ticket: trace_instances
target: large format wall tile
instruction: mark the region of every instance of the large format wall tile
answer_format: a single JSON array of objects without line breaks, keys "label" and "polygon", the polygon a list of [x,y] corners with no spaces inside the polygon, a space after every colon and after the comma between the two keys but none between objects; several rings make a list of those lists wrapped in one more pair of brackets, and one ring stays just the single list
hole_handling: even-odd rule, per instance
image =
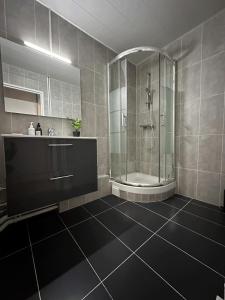
[{"label": "large format wall tile", "polygon": [[94,70],[94,40],[86,34],[83,32],[79,31],[78,34],[78,44],[79,52],[78,56],[79,60],[79,65],[82,67],[86,67],[92,69],[90,70]]},{"label": "large format wall tile", "polygon": [[95,72],[99,73],[103,76],[107,75],[106,74],[107,64],[106,66],[107,60],[107,48],[98,42],[96,40],[94,43],[94,68]]},{"label": "large format wall tile", "polygon": [[201,65],[202,64],[198,63],[194,65],[189,67],[184,68],[182,74],[182,98],[180,99],[186,100],[199,98],[200,96],[200,75]]},{"label": "large format wall tile", "polygon": [[225,50],[225,10],[221,12],[204,24],[203,29],[203,58],[206,58],[217,53]]},{"label": "large format wall tile", "polygon": [[12,1],[5,1],[6,5],[6,9],[7,31],[7,37],[15,39],[21,41],[28,40],[26,41],[34,42],[35,32],[35,1],[33,0],[16,0]]},{"label": "large format wall tile", "polygon": [[5,0],[0,0],[0,36],[5,37],[6,33],[6,28],[5,24],[6,26],[5,21],[6,21],[5,16],[5,6],[4,4]]},{"label": "large format wall tile", "polygon": [[201,38],[202,26],[200,26],[184,35],[182,39],[182,65],[183,67],[191,65],[200,61],[201,59]]},{"label": "large format wall tile", "polygon": [[189,197],[195,198],[196,196],[196,189],[197,175],[197,171],[195,170],[191,170],[179,168],[179,174],[178,183],[179,181],[178,188],[178,193],[186,196]]},{"label": "large format wall tile", "polygon": [[202,66],[202,96],[204,97],[208,97],[224,93],[225,83],[225,52],[222,53],[217,55],[209,58],[209,59],[203,61]]},{"label": "large format wall tile", "polygon": [[49,33],[49,9],[44,6],[38,2],[35,2],[35,19],[36,43],[41,47],[48,49],[50,48]]},{"label": "large format wall tile", "polygon": [[184,136],[180,137],[180,167],[183,168],[196,169],[197,167],[197,137],[195,136]]},{"label": "large format wall tile", "polygon": [[215,172],[220,172],[221,166],[221,162],[222,142],[222,135],[202,135],[204,136],[199,136],[199,153],[198,170],[201,170]]},{"label": "large format wall tile", "polygon": [[[223,124],[224,104],[224,95],[222,94],[220,95],[219,95],[207,98],[203,98],[201,101],[200,120],[200,134],[218,134],[223,132]],[[193,113],[194,115],[194,110]]]},{"label": "large format wall tile", "polygon": [[198,172],[198,176],[197,195],[197,199],[216,205],[219,205],[220,184],[220,174],[216,173]]},{"label": "large format wall tile", "polygon": [[180,134],[183,135],[189,135],[198,134],[199,130],[199,115],[200,99],[193,99],[189,100],[186,100],[181,102],[180,109],[180,121],[179,119],[180,125]]},{"label": "large format wall tile", "polygon": [[60,55],[64,56],[70,59],[74,65],[78,65],[78,29],[76,29],[73,25],[69,23],[65,20],[60,17],[59,18],[59,35]]}]

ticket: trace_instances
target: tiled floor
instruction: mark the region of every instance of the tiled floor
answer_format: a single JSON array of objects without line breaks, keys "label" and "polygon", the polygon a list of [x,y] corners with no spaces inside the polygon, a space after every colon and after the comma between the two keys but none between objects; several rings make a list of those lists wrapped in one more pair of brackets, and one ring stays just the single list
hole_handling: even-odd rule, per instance
[{"label": "tiled floor", "polygon": [[52,212],[10,226],[0,233],[0,299],[18,300],[23,299],[62,300],[81,299],[94,300],[113,299],[117,300],[148,299],[158,300],[179,299],[215,300],[217,295],[223,297],[225,270],[225,213],[215,207],[196,201],[177,196],[163,202],[146,204],[126,202],[114,196],[108,196],[78,208],[59,214]]}]

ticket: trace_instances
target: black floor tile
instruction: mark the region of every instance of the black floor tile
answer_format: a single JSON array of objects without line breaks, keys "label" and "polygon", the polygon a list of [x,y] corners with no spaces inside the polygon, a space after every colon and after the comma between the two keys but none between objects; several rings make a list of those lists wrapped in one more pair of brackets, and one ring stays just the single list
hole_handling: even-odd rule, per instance
[{"label": "black floor tile", "polygon": [[3,257],[8,255],[29,245],[29,241],[27,229],[26,224],[23,222],[17,222],[19,223],[12,224],[7,227],[1,232],[0,233],[0,259]]},{"label": "black floor tile", "polygon": [[65,227],[60,220],[57,211],[52,211],[54,212],[51,212],[39,215],[28,220],[29,231],[32,244],[43,239],[53,234],[65,229]]},{"label": "black floor tile", "polygon": [[126,201],[127,200],[125,200],[114,195],[109,195],[104,197],[101,199],[111,206],[115,206],[122,203]]},{"label": "black floor tile", "polygon": [[121,213],[113,209],[113,210],[108,211],[96,217],[108,228],[117,236],[128,246],[134,251],[135,250],[149,237],[153,234],[148,231],[148,230],[142,227]]},{"label": "black floor tile", "polygon": [[225,212],[222,210],[223,209],[219,207],[205,202],[193,199],[192,199],[191,203],[194,204],[195,204],[199,206],[204,207],[209,209],[214,210],[221,212]]},{"label": "black floor tile", "polygon": [[169,219],[170,218],[174,215],[180,210],[176,208],[166,205],[162,202],[153,202],[151,203],[140,203],[140,205],[149,209]]},{"label": "black floor tile", "polygon": [[56,300],[69,299],[80,299],[83,297],[92,289],[97,285],[99,281],[90,266],[87,262],[79,249],[67,231],[64,231],[46,240],[34,245],[33,250],[40,290],[42,300],[47,300],[52,299]]},{"label": "black floor tile", "polygon": [[67,227],[74,225],[90,217],[91,215],[82,207],[78,207],[71,210],[66,211],[60,214],[64,222]]},{"label": "black floor tile", "polygon": [[183,195],[177,194],[176,193],[173,197],[179,198],[183,200],[184,201],[188,202],[193,199],[191,198]]},{"label": "black floor tile", "polygon": [[16,253],[15,254],[0,261],[0,299],[9,300],[15,299],[16,300],[37,300],[39,299],[33,264],[32,259],[30,248],[26,249]]},{"label": "black floor tile", "polygon": [[146,209],[131,203],[126,202],[126,203],[121,205],[117,207],[117,209],[124,213],[148,228],[153,231],[155,231],[161,227],[167,220],[147,210]]},{"label": "black floor tile", "polygon": [[108,294],[103,286],[104,285],[101,285],[99,286],[84,299],[87,300],[110,300],[111,298]]},{"label": "black floor tile", "polygon": [[183,299],[172,289],[150,269],[136,257],[134,255],[123,264],[110,276],[106,279],[105,284],[110,293],[115,300],[124,300],[126,299],[133,300],[142,299],[140,300],[159,299],[165,299],[170,300]]},{"label": "black floor tile", "polygon": [[186,201],[186,200],[174,197],[171,198],[167,200],[164,200],[163,203],[165,203],[175,207],[179,209],[183,208],[187,203],[189,201]]},{"label": "black floor tile", "polygon": [[218,225],[215,224],[199,218],[199,217],[186,213],[182,210],[179,214],[174,217],[173,221],[174,221],[191,229],[201,234],[218,242],[224,245],[225,247],[225,227]]},{"label": "black floor tile", "polygon": [[224,278],[218,275],[195,260],[185,254],[181,251],[167,243],[158,237],[155,236],[136,253],[144,260],[188,300],[195,299],[214,300],[218,294],[221,298],[223,295]]},{"label": "black floor tile", "polygon": [[225,247],[219,245],[199,235],[194,233],[183,227],[172,222],[170,222],[164,226],[158,233],[158,234],[177,246],[194,257],[201,261],[215,270],[221,274],[225,276]]},{"label": "black floor tile", "polygon": [[130,251],[117,239],[106,229],[97,221],[93,218],[70,229],[73,235],[98,274],[102,279],[106,276],[116,267],[128,256],[130,255]]},{"label": "black floor tile", "polygon": [[110,208],[110,206],[106,204],[106,203],[99,199],[97,200],[96,200],[92,202],[85,204],[84,206],[90,213],[94,215],[102,212],[105,210]]},{"label": "black floor tile", "polygon": [[225,226],[225,213],[219,211],[213,210],[195,205],[196,204],[189,203],[184,209],[184,210],[199,216],[222,225]]}]

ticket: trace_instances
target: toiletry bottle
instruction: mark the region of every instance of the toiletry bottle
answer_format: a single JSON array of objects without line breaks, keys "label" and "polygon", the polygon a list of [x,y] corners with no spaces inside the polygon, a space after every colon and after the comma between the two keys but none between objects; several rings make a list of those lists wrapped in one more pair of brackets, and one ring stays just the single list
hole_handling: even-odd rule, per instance
[{"label": "toiletry bottle", "polygon": [[35,132],[37,136],[41,136],[42,134],[42,130],[40,124],[41,123],[38,123],[36,128],[36,132]]},{"label": "toiletry bottle", "polygon": [[28,129],[28,135],[36,136],[35,135],[35,130],[33,126],[33,122],[30,122],[30,127]]}]

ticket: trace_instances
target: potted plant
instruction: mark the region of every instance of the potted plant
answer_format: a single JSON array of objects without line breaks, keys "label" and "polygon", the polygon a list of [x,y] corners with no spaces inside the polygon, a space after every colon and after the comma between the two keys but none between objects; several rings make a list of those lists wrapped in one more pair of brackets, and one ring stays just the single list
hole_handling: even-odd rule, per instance
[{"label": "potted plant", "polygon": [[72,126],[75,130],[73,132],[73,136],[75,136],[79,137],[80,135],[81,123],[81,119],[77,118],[75,119],[73,119],[72,122]]}]

